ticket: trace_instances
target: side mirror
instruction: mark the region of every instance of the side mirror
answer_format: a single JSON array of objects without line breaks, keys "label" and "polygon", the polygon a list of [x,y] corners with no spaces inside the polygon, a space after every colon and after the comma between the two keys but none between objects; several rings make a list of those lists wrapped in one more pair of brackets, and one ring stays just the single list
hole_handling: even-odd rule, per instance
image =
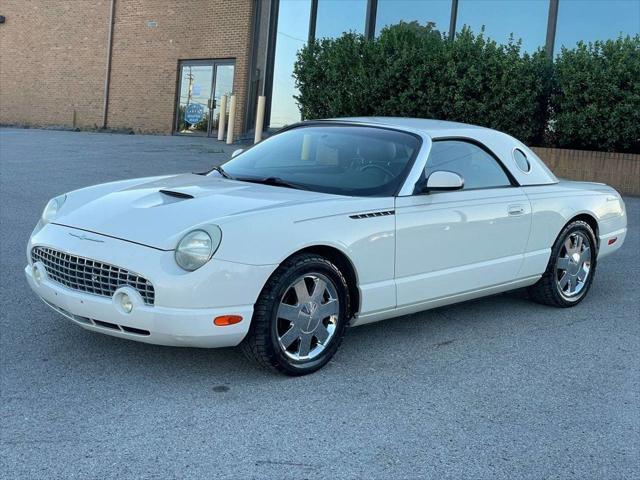
[{"label": "side mirror", "polygon": [[245,150],[242,149],[237,149],[231,153],[231,158],[233,158],[240,154]]},{"label": "side mirror", "polygon": [[464,180],[459,174],[448,171],[435,171],[428,176],[426,183],[425,192],[436,191],[450,191],[459,190],[464,187]]}]

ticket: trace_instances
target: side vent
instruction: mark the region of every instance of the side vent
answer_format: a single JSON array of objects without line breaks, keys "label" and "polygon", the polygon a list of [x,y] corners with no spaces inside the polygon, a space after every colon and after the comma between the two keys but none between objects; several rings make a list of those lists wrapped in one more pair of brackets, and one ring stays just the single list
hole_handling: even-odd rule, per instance
[{"label": "side vent", "polygon": [[389,211],[382,211],[359,214],[351,215],[350,216],[351,219],[362,219],[378,217],[393,215],[395,214],[395,210],[391,210]]}]

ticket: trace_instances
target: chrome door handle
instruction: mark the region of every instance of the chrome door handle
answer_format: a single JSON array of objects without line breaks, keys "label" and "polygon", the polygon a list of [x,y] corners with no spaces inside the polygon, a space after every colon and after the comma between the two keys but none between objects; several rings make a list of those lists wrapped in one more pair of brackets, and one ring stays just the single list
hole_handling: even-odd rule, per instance
[{"label": "chrome door handle", "polygon": [[508,214],[514,216],[518,215],[522,215],[525,211],[525,210],[524,206],[520,205],[510,205],[508,208]]}]

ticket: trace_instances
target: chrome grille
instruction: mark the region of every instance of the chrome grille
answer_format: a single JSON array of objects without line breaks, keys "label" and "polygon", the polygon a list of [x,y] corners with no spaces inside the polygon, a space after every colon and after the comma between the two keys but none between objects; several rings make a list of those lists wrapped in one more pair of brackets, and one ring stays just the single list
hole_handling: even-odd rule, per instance
[{"label": "chrome grille", "polygon": [[69,288],[101,296],[111,297],[118,288],[127,285],[137,290],[147,305],[153,305],[155,295],[153,286],[149,281],[137,274],[116,266],[86,258],[66,253],[46,247],[34,247],[31,252],[32,262],[40,261],[44,265],[49,278]]}]

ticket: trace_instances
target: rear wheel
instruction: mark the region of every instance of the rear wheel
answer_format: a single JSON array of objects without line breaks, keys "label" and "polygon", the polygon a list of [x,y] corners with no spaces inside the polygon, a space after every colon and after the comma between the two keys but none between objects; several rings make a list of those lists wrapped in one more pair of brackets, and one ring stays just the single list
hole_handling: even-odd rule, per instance
[{"label": "rear wheel", "polygon": [[584,221],[574,221],[565,227],[557,239],[552,249],[551,256],[547,269],[539,281],[529,289],[531,297],[537,302],[558,307],[570,307],[576,305],[584,299],[592,283],[595,273],[597,253],[597,245],[594,232],[590,226]]},{"label": "rear wheel", "polygon": [[255,306],[250,330],[242,344],[242,349],[247,356],[261,365],[291,375],[301,375],[314,372],[326,364],[336,352],[344,334],[349,310],[349,298],[346,280],[338,268],[324,257],[311,254],[302,254],[289,259],[279,267],[266,284]]}]

